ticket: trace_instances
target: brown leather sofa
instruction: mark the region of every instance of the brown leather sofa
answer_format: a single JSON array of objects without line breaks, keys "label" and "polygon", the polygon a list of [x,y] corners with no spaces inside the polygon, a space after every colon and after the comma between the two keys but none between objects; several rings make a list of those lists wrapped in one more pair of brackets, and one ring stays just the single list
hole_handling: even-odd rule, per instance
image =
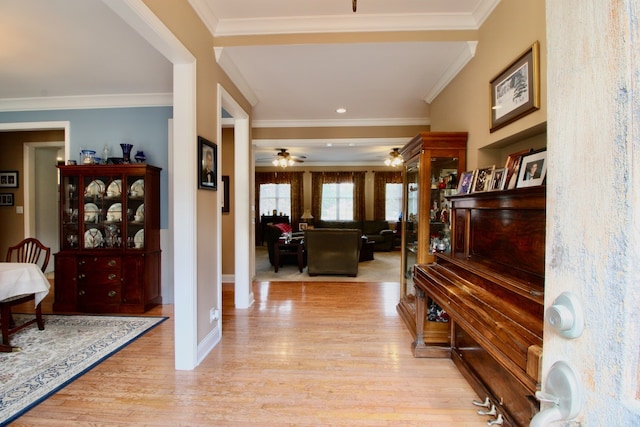
[{"label": "brown leather sofa", "polygon": [[372,220],[356,221],[337,221],[319,220],[315,222],[315,228],[355,229],[359,229],[362,235],[366,236],[369,242],[374,242],[374,251],[391,251],[394,247],[394,232],[391,230],[387,221]]},{"label": "brown leather sofa", "polygon": [[323,275],[347,275],[353,277],[357,276],[358,271],[359,255],[362,240],[360,229],[311,229],[306,231],[304,240],[307,257],[307,271],[310,276]]}]

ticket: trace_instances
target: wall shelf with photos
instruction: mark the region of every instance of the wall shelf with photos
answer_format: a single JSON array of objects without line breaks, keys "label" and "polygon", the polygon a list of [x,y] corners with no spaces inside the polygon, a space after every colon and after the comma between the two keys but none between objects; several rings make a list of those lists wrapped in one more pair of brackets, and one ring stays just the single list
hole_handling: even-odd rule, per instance
[{"label": "wall shelf with photos", "polygon": [[546,181],[547,161],[547,152],[545,148],[538,150],[528,149],[515,152],[508,156],[504,167],[498,167],[494,165],[463,172],[456,192],[459,195],[492,191],[498,191],[539,186],[544,185]]}]

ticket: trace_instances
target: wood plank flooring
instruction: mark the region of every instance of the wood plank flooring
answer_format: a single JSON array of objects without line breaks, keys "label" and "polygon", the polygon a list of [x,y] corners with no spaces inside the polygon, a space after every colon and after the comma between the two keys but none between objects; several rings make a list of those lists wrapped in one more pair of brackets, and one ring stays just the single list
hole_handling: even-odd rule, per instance
[{"label": "wood plank flooring", "polygon": [[[449,359],[414,359],[410,350],[411,337],[394,309],[398,299],[398,285],[390,283],[286,282],[263,282],[254,284],[256,303],[249,310],[234,310],[233,305],[233,285],[223,284],[223,337],[221,342],[194,371],[174,371],[172,318],[160,325],[15,421],[12,426],[249,426],[485,426],[488,418],[477,415],[471,401],[478,397]],[[173,316],[172,306],[161,306],[148,314]]]}]

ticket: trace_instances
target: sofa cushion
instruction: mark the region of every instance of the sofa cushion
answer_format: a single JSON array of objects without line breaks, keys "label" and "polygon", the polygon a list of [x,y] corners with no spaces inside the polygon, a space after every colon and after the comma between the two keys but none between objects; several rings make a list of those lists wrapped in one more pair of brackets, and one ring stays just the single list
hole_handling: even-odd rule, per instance
[{"label": "sofa cushion", "polygon": [[368,235],[366,236],[380,234],[384,230],[389,229],[389,225],[387,221],[376,221],[372,220],[370,221],[363,221],[363,234]]}]

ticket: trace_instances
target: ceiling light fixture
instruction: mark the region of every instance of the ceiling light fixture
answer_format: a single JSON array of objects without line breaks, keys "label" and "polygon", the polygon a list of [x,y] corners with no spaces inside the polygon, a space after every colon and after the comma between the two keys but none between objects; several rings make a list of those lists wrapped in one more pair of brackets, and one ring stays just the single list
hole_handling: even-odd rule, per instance
[{"label": "ceiling light fixture", "polygon": [[384,162],[386,166],[398,167],[402,165],[404,161],[403,157],[402,156],[399,152],[399,148],[393,148],[391,152],[389,153],[388,157]]},{"label": "ceiling light fixture", "polygon": [[347,109],[342,107],[339,108],[337,108],[336,111],[338,114],[343,114],[347,112]]},{"label": "ceiling light fixture", "polygon": [[284,168],[289,167],[287,166],[292,166],[295,164],[294,160],[286,158],[279,158],[273,160],[272,163],[274,166],[278,166]]}]

